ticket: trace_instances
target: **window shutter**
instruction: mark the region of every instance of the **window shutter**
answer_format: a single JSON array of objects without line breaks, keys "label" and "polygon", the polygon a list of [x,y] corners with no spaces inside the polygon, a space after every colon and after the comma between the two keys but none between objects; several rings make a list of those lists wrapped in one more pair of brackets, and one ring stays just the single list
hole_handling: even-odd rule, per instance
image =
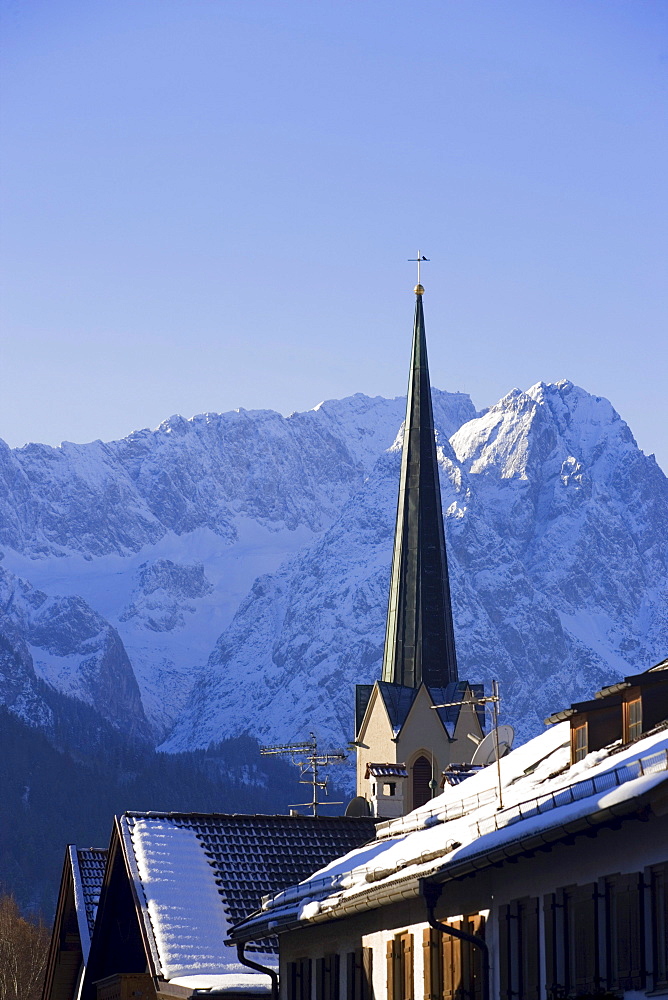
[{"label": "window shutter", "polygon": [[339,1000],[340,992],[340,958],[339,954],[335,954],[329,957],[329,1000]]},{"label": "window shutter", "polygon": [[326,1000],[325,969],[325,958],[317,958],[315,965],[315,990],[316,1000]]},{"label": "window shutter", "polygon": [[451,935],[443,934],[441,938],[441,995],[444,1000],[453,1000],[458,984],[455,983],[454,961],[455,963],[454,952],[455,940]]},{"label": "window shutter", "polygon": [[548,996],[557,996],[561,991],[561,986],[558,967],[556,941],[556,916],[557,902],[555,893],[549,893],[544,896],[545,955],[546,959],[546,992]]},{"label": "window shutter", "polygon": [[360,995],[361,1000],[372,1000],[373,996],[373,953],[372,949],[368,947],[361,948],[362,956],[362,987]]},{"label": "window shutter", "polygon": [[297,995],[297,964],[294,962],[289,962],[287,965],[288,1000],[300,1000]]},{"label": "window shutter", "polygon": [[414,974],[413,951],[413,935],[408,933],[401,936],[401,951],[403,979],[403,987],[402,1000],[414,1000]]},{"label": "window shutter", "polygon": [[311,959],[307,958],[300,959],[300,1000],[311,1000],[311,967],[312,969]]},{"label": "window shutter", "polygon": [[524,1000],[539,1000],[540,992],[539,930],[538,903],[537,898],[528,898],[520,901],[518,917],[518,931],[520,942],[521,993]]},{"label": "window shutter", "polygon": [[502,905],[498,911],[499,943],[499,961],[500,995],[501,1000],[511,1000],[511,996],[509,940],[509,932],[510,910],[509,905]]},{"label": "window shutter", "polygon": [[641,884],[641,876],[636,874],[609,878],[606,883],[606,913],[608,928],[608,977],[610,985],[614,988],[627,990],[640,989],[644,986],[644,970]]},{"label": "window shutter", "polygon": [[[459,998],[461,995],[461,991],[463,987],[463,965],[462,961],[463,957],[462,950],[462,946],[463,942],[459,939],[451,938],[452,971],[453,987],[453,991]],[[453,921],[451,925],[458,929],[462,929],[462,921]]]},{"label": "window shutter", "polygon": [[389,940],[387,943],[386,955],[387,967],[387,996],[388,1000],[397,1000],[395,988],[395,945],[394,940]]},{"label": "window shutter", "polygon": [[[465,947],[468,953],[465,988],[472,1000],[482,1000],[482,970],[483,954],[481,949],[468,942],[461,942]],[[485,918],[478,914],[466,918],[465,931],[477,937],[485,939]]]},{"label": "window shutter", "polygon": [[568,891],[566,912],[567,922],[567,948],[568,954],[567,965],[568,979],[566,985],[569,992],[582,993],[596,992],[598,988],[598,938],[597,915],[597,887],[593,884],[581,887],[575,887]]},{"label": "window shutter", "polygon": [[360,995],[357,989],[357,962],[356,960],[357,952],[348,952],[346,958],[346,997],[350,1000],[360,1000]]},{"label": "window shutter", "polygon": [[668,986],[668,865],[662,864],[651,867],[651,934],[653,958],[652,965],[654,990]]},{"label": "window shutter", "polygon": [[424,958],[423,962],[424,970],[424,1000],[440,1000],[441,996],[439,941],[440,934],[433,928],[429,927],[424,930],[423,937]]}]

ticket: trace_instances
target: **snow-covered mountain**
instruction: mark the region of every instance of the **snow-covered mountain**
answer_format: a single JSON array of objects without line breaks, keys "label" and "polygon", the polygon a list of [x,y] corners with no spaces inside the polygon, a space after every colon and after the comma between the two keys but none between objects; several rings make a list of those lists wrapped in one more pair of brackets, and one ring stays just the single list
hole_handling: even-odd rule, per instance
[{"label": "snow-covered mountain", "polygon": [[[335,744],[351,737],[353,685],[379,676],[397,491],[404,400],[355,396],[286,417],[267,411],[208,414],[188,420],[178,417],[117,442],[0,450],[0,700],[37,726],[46,722],[35,677],[97,706],[114,725],[148,732],[168,750],[197,747],[248,731],[263,740],[292,740],[314,730]],[[654,460],[638,450],[629,429],[607,401],[564,382],[513,392],[479,415],[466,395],[433,391],[460,673],[475,681],[500,677],[506,717],[527,737],[540,730],[544,715],[623,673],[649,666],[668,651],[668,481]]]}]

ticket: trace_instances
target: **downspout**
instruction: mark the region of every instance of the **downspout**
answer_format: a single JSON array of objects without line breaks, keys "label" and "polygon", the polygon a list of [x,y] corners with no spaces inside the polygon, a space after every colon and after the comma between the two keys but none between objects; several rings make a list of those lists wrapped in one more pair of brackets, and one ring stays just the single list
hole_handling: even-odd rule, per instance
[{"label": "downspout", "polygon": [[490,1000],[489,965],[489,947],[484,939],[468,933],[450,925],[437,921],[434,915],[434,911],[443,889],[442,884],[431,882],[425,879],[420,879],[420,894],[424,897],[427,911],[428,924],[436,930],[468,942],[481,951],[482,978],[482,1000]]},{"label": "downspout", "polygon": [[[237,944],[237,955],[241,964],[263,974],[270,976],[272,984],[271,990],[272,996],[272,1000],[279,1000],[279,978],[278,974],[274,969],[260,965],[248,958],[244,954],[245,942],[241,942]],[[482,1000],[488,1000],[484,996]]]}]

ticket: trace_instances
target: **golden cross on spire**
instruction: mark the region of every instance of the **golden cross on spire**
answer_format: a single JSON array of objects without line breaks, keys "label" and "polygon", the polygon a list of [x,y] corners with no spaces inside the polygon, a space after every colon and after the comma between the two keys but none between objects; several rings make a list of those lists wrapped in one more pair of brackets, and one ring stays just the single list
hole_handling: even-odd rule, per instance
[{"label": "golden cross on spire", "polygon": [[421,287],[420,275],[421,263],[424,261],[429,261],[429,259],[424,256],[419,249],[418,251],[417,258],[413,259],[409,259],[410,262],[417,262],[417,286]]}]

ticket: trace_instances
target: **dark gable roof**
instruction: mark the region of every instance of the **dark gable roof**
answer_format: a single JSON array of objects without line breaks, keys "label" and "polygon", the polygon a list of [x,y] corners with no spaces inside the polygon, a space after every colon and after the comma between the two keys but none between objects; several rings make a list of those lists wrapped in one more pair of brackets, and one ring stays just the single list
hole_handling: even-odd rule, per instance
[{"label": "dark gable roof", "polygon": [[[484,685],[477,683],[471,684],[465,680],[459,680],[444,687],[429,687],[428,691],[434,705],[452,702],[461,702],[475,698],[481,698],[484,694]],[[450,738],[454,738],[454,734],[463,705],[453,704],[446,708],[435,709]],[[474,705],[477,718],[483,734],[485,730],[485,705]]]},{"label": "dark gable roof", "polygon": [[103,849],[79,849],[70,844],[66,851],[47,964],[43,993],[44,1000],[72,1000],[81,965],[88,961],[90,945],[108,852]]},{"label": "dark gable roof", "polygon": [[[420,689],[381,681],[377,685],[395,734],[399,734],[406,721],[419,690]],[[483,697],[484,689],[483,684],[472,684],[465,680],[458,680],[441,687],[431,686],[425,687],[434,705],[452,702],[462,702],[467,699]],[[462,705],[453,704],[446,708],[435,709],[449,738],[453,739]],[[482,732],[485,728],[485,718],[484,705],[476,705],[475,709]]]},{"label": "dark gable roof", "polygon": [[107,849],[77,849],[76,849],[85,913],[89,932],[91,939],[108,855]]}]

